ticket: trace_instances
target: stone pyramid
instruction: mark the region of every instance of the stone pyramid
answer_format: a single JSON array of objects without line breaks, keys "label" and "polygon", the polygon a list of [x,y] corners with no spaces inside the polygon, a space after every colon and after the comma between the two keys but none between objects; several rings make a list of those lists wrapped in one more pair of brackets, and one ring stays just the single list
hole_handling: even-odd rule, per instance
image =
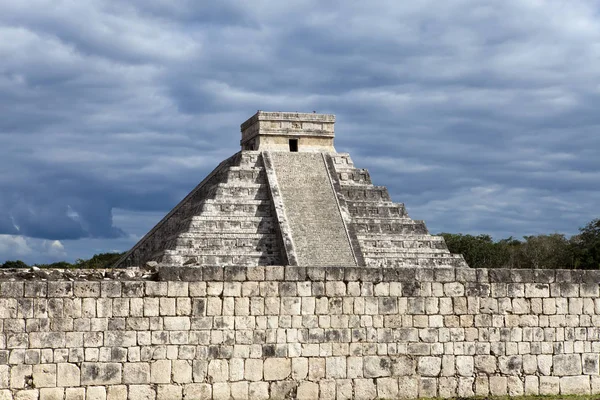
[{"label": "stone pyramid", "polygon": [[349,154],[336,152],[334,146],[334,115],[303,113],[259,112],[241,125],[241,151],[224,161],[150,231],[119,261],[118,266],[140,266],[152,260],[164,266],[251,266],[268,265],[323,266],[412,267],[467,266],[462,256],[450,253],[442,237],[430,235],[423,221],[411,220],[403,204],[392,202],[386,187],[373,185],[367,170],[355,168]]}]

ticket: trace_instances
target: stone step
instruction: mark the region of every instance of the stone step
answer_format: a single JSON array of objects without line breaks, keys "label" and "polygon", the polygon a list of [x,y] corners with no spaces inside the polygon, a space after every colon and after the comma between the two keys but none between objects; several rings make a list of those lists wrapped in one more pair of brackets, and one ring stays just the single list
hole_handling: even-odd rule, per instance
[{"label": "stone step", "polygon": [[437,239],[431,239],[436,237],[432,236],[426,239],[415,240],[415,239],[398,240],[394,239],[390,240],[374,240],[367,238],[359,238],[363,248],[366,252],[372,249],[416,249],[420,248],[441,249],[447,251],[447,247],[443,238]]},{"label": "stone step", "polygon": [[370,185],[372,184],[370,176],[368,170],[364,169],[360,169],[354,168],[356,169],[337,171],[338,178],[341,185]]},{"label": "stone step", "polygon": [[244,182],[249,183],[266,183],[266,173],[263,168],[249,167],[230,167],[225,174],[225,182],[228,183]]},{"label": "stone step", "polygon": [[336,154],[332,154],[332,157],[336,171],[340,170],[353,169],[354,169],[354,164],[349,154],[350,153],[334,153]]},{"label": "stone step", "polygon": [[225,217],[219,217],[219,219],[212,217],[205,219],[202,217],[194,216],[190,222],[189,231],[196,232],[219,232],[242,233],[248,234],[257,233],[275,233],[277,228],[277,222],[269,217],[240,217],[228,219],[222,219]]},{"label": "stone step", "polygon": [[382,186],[357,186],[341,185],[341,192],[347,201],[363,200],[376,201],[392,201],[386,187]]},{"label": "stone step", "polygon": [[242,167],[262,167],[263,165],[262,159],[261,152],[255,151],[241,151],[236,158],[235,165]]},{"label": "stone step", "polygon": [[407,220],[402,222],[378,223],[359,223],[353,222],[354,229],[356,230],[357,234],[372,233],[399,234],[419,234],[423,235],[428,233],[426,226],[422,221]]},{"label": "stone step", "polygon": [[232,197],[259,200],[266,200],[271,199],[268,190],[268,186],[264,184],[249,183],[247,184],[239,182],[235,184],[231,183],[220,183],[213,188],[207,197],[214,198],[218,196],[220,198]]},{"label": "stone step", "polygon": [[349,212],[354,217],[409,217],[403,204],[400,204],[389,202],[389,204],[382,204],[378,202],[361,202],[351,201],[347,203]]},{"label": "stone step", "polygon": [[448,254],[448,251],[444,249],[420,248],[410,249],[399,249],[381,248],[377,249],[372,248],[368,249],[363,249],[363,253],[365,257],[389,257],[396,258],[413,257],[418,255],[422,255],[426,256],[431,255],[439,255]]},{"label": "stone step", "polygon": [[214,235],[213,233],[212,237],[184,236],[180,235],[176,240],[176,247],[186,247],[194,249],[200,249],[204,250],[228,248],[235,249],[242,251],[247,251],[254,248],[257,251],[269,251],[278,246],[278,238],[273,234],[264,234],[259,237],[249,238],[245,235],[242,237],[222,237],[226,235]]},{"label": "stone step", "polygon": [[233,198],[229,198],[227,199],[221,199],[217,200],[213,199],[207,199],[202,201],[197,205],[198,209],[197,214],[221,216],[222,215],[228,215],[265,216],[272,216],[272,208],[270,203],[267,199],[249,200]]}]

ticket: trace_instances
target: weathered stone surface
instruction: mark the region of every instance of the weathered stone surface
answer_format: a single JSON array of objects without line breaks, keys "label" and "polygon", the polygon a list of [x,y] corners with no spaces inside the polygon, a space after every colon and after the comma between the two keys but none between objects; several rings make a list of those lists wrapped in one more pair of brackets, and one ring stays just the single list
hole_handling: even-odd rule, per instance
[{"label": "weathered stone surface", "polygon": [[291,360],[282,358],[269,358],[264,361],[263,368],[264,379],[268,381],[278,381],[286,379],[291,373]]}]

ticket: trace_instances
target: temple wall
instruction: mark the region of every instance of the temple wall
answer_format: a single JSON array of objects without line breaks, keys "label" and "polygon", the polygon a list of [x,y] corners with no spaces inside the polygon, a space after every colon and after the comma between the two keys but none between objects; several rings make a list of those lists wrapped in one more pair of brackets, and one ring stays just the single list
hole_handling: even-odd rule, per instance
[{"label": "temple wall", "polygon": [[485,395],[600,393],[599,359],[600,351],[600,271],[448,269],[403,269],[267,267],[179,268],[160,269],[157,281],[80,278],[42,281],[25,275],[4,274],[0,286],[0,399],[89,399],[258,399],[292,397],[314,399],[447,397]]}]

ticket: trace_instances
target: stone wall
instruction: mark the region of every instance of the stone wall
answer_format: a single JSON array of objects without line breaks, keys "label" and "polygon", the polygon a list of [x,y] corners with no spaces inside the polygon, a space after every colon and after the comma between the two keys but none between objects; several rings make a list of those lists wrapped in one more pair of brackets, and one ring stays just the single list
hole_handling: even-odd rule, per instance
[{"label": "stone wall", "polygon": [[268,267],[170,268],[159,270],[159,281],[129,280],[28,280],[22,277],[0,282],[0,399],[87,399],[258,399],[292,397],[311,399],[356,399],[538,394],[599,393],[600,315],[599,283],[600,272],[529,270],[314,268]]}]

